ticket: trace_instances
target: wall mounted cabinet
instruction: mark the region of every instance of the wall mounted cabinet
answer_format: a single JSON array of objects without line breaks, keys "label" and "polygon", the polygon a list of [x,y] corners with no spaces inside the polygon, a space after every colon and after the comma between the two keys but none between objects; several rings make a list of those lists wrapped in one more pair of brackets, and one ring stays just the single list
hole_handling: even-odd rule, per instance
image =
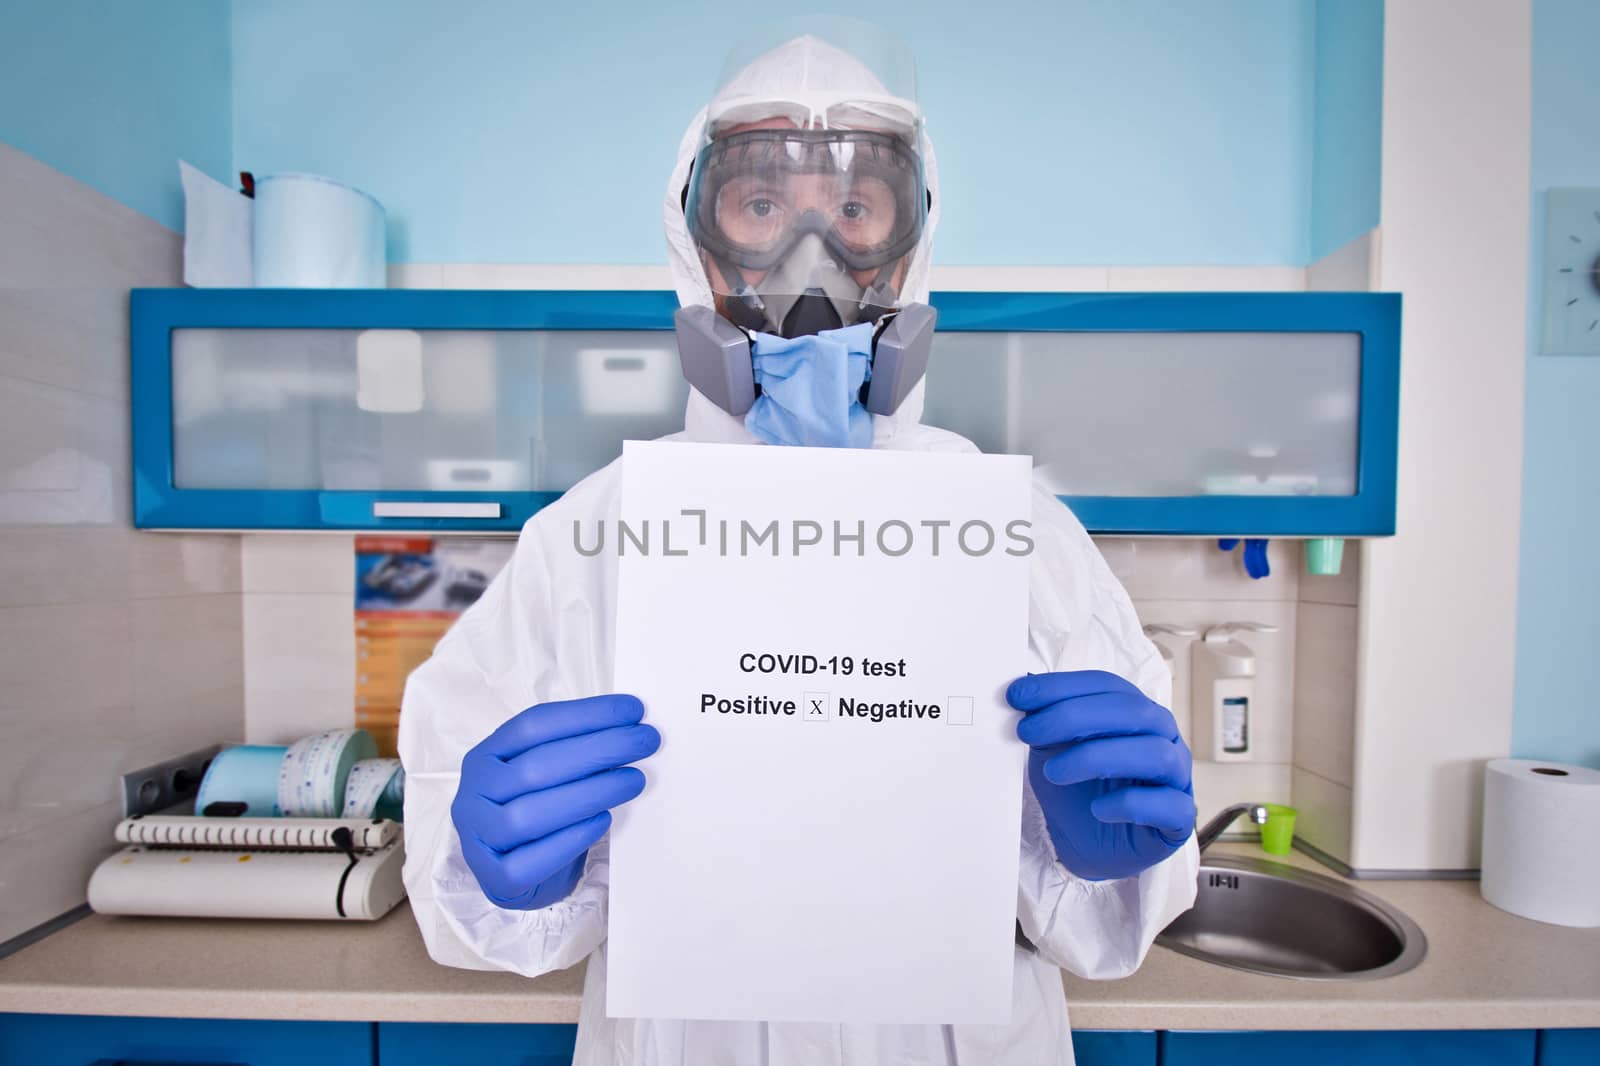
[{"label": "wall mounted cabinet", "polygon": [[[515,530],[532,514],[620,453],[621,442],[679,430],[686,396],[671,330],[675,298],[667,292],[509,291],[136,290],[131,296],[136,524],[142,528]],[[932,298],[941,315],[928,377],[925,420],[967,436],[985,450],[1032,454],[1039,478],[1071,505],[1092,532],[1164,535],[1371,536],[1393,533],[1400,298],[1382,294],[1076,294],[938,293]]]}]

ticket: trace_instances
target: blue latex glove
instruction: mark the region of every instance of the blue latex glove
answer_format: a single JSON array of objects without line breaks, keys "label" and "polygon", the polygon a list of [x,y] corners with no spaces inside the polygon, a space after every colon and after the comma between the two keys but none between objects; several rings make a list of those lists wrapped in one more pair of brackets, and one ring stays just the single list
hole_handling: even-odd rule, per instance
[{"label": "blue latex glove", "polygon": [[1059,860],[1075,875],[1092,881],[1132,876],[1160,862],[1182,846],[1193,830],[1196,810],[1192,794],[1192,758],[1170,713],[1121,677],[1098,670],[1030,675],[1014,680],[1007,690],[1008,703],[1025,713],[1017,728],[1019,737],[1030,746],[1028,776],[1043,812]]},{"label": "blue latex glove", "polygon": [[641,723],[643,704],[631,695],[605,695],[533,706],[510,719],[465,755],[451,813],[467,864],[490,902],[507,909],[538,909],[560,901],[574,891],[589,848],[611,827],[611,809],[639,795],[646,781],[642,770],[626,765],[656,752],[661,741],[657,729]]},{"label": "blue latex glove", "polygon": [[[1253,579],[1262,579],[1271,575],[1268,551],[1268,540],[1261,538],[1244,539],[1243,564],[1247,574]],[[1231,553],[1240,543],[1240,538],[1220,538],[1217,543],[1219,550]]]},{"label": "blue latex glove", "polygon": [[789,339],[756,332],[751,347],[754,377],[762,391],[745,417],[745,427],[768,444],[870,448],[873,437],[872,417],[859,402],[860,389],[869,376],[872,335],[871,323],[859,323],[849,327]]}]

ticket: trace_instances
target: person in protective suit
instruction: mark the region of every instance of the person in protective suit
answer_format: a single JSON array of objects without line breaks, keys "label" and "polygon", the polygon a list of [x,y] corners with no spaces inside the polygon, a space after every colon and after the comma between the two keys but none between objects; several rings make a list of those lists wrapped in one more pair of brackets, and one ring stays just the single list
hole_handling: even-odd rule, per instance
[{"label": "person in protective suit", "polygon": [[[407,772],[405,885],[430,956],[446,965],[538,975],[588,961],[575,1061],[581,1066],[637,1064],[1071,1064],[1073,1057],[1060,968],[1089,979],[1123,977],[1138,968],[1158,931],[1194,902],[1197,866],[1189,753],[1168,710],[1170,677],[1126,595],[1079,522],[1047,490],[1035,490],[1029,612],[1030,671],[1006,690],[1029,753],[1016,916],[1028,944],[1016,947],[1012,1021],[1006,1026],[886,1026],[607,1018],[605,1009],[609,810],[638,796],[659,737],[636,697],[612,692],[616,556],[575,552],[570,530],[618,519],[619,463],[610,463],[526,523],[513,558],[408,681],[400,721],[400,752]],[[930,249],[941,206],[934,157],[907,72],[849,32],[790,36],[746,62],[740,58],[686,132],[664,201],[665,226],[679,303],[678,335],[691,390],[684,431],[669,440],[974,452],[967,440],[920,423]]]}]

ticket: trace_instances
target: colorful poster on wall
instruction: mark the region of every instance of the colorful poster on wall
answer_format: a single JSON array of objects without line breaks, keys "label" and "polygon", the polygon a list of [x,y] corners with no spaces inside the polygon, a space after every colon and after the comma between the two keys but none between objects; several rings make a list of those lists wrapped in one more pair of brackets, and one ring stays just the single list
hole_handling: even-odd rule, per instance
[{"label": "colorful poster on wall", "polygon": [[355,539],[355,607],[356,673],[354,724],[373,733],[383,755],[395,755],[402,694],[407,676],[430,656],[434,646],[461,613],[478,599],[515,550],[515,539],[360,536]]}]

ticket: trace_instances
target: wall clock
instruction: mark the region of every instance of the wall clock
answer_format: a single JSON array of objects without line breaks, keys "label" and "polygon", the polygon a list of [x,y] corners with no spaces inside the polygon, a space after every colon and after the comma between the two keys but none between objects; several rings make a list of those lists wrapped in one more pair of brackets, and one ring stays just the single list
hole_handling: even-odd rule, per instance
[{"label": "wall clock", "polygon": [[1543,315],[1542,352],[1547,355],[1600,355],[1600,188],[1552,188],[1546,192],[1546,217],[1542,269]]}]

